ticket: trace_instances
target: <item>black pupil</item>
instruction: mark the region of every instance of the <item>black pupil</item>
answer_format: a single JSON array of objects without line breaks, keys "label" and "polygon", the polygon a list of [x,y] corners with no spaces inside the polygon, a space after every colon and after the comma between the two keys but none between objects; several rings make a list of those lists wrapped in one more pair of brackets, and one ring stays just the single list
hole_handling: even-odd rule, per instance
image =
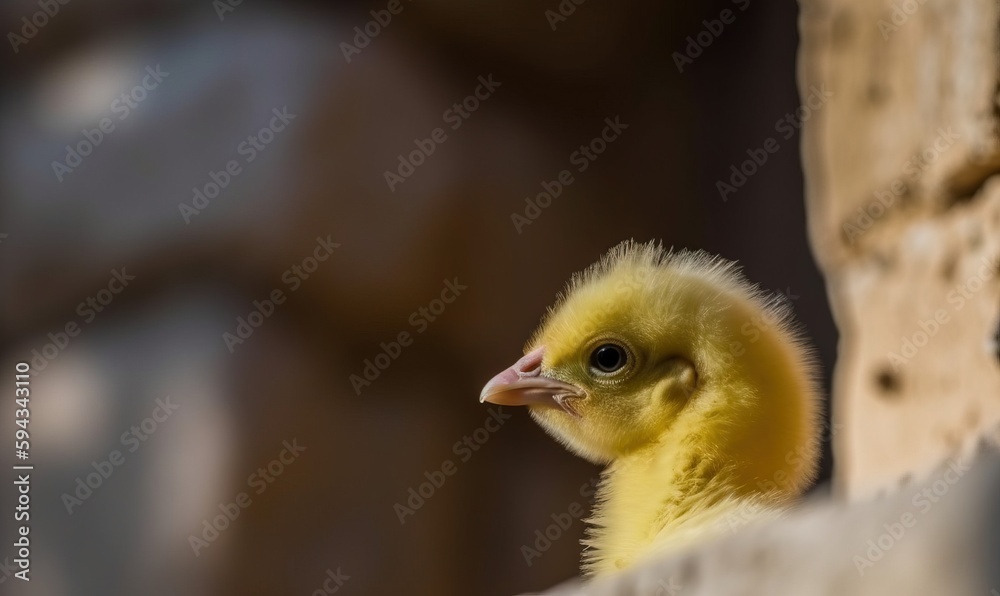
[{"label": "black pupil", "polygon": [[593,365],[598,369],[604,372],[612,372],[617,370],[624,366],[626,360],[626,356],[623,349],[618,346],[611,344],[607,344],[599,347],[593,352],[592,359]]}]

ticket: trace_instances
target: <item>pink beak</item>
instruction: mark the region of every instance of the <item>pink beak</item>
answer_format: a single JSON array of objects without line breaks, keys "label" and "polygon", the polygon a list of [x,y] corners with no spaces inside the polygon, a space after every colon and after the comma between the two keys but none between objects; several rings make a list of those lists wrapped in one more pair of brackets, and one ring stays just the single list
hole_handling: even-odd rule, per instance
[{"label": "pink beak", "polygon": [[526,354],[513,365],[492,378],[484,387],[480,396],[480,402],[487,402],[502,405],[536,405],[561,408],[573,416],[581,416],[573,407],[572,401],[586,396],[585,392],[577,386],[540,374],[545,347],[539,347]]}]

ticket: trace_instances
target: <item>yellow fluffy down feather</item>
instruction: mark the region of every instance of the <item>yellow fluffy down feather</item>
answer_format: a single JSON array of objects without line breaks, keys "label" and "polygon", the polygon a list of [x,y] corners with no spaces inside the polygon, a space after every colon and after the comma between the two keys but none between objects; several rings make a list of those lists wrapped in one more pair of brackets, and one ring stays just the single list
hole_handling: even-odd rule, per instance
[{"label": "yellow fluffy down feather", "polygon": [[812,482],[818,461],[819,401],[813,356],[792,323],[790,309],[781,298],[767,295],[744,278],[735,263],[700,252],[668,252],[657,245],[624,242],[572,280],[526,347],[524,357],[485,385],[480,400],[507,405],[528,405],[533,419],[570,450],[591,461],[606,464],[585,543],[582,567],[587,574],[604,574],[628,567],[645,557],[730,532],[749,521],[778,514]]}]

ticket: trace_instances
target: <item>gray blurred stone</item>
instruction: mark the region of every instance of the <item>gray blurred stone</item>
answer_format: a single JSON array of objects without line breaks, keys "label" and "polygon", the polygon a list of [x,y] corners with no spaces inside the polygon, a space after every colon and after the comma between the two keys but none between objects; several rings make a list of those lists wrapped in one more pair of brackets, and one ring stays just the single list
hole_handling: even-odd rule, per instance
[{"label": "gray blurred stone", "polygon": [[903,490],[890,498],[857,503],[813,502],[773,523],[751,527],[680,556],[655,560],[604,580],[585,585],[569,583],[545,594],[549,596],[587,595],[700,596],[718,595],[773,596],[872,596],[885,594],[987,596],[996,585],[999,504],[995,497],[1000,487],[1000,460],[995,455],[964,472],[964,464],[952,460],[934,471],[926,483]]}]

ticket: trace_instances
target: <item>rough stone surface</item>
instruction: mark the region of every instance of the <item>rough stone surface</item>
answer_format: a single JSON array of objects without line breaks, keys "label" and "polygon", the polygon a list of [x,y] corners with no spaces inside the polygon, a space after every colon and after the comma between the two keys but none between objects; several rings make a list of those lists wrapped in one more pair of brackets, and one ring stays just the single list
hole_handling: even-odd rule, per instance
[{"label": "rough stone surface", "polygon": [[782,596],[879,596],[891,594],[923,595],[986,596],[1000,592],[994,563],[1000,541],[997,524],[1000,514],[995,494],[1000,485],[1000,463],[995,456],[969,469],[962,462],[950,461],[932,471],[926,483],[909,487],[888,498],[858,503],[840,503],[828,500],[813,503],[777,522],[741,529],[734,535],[694,549],[684,555],[656,559],[609,578],[586,584],[572,582],[548,592],[547,596],[603,596],[622,595],[665,596],[755,595]]},{"label": "rough stone surface", "polygon": [[996,343],[1000,308],[1000,150],[998,144],[1000,73],[1000,3],[996,0],[803,0],[801,4],[800,93],[804,99],[816,87],[833,94],[823,105],[807,114],[802,141],[810,237],[815,255],[825,275],[841,339],[832,397],[833,416],[842,429],[834,439],[835,487],[839,493],[854,499],[893,489],[925,476],[939,461],[969,451],[981,435],[994,432],[1000,419],[1000,357]]}]

